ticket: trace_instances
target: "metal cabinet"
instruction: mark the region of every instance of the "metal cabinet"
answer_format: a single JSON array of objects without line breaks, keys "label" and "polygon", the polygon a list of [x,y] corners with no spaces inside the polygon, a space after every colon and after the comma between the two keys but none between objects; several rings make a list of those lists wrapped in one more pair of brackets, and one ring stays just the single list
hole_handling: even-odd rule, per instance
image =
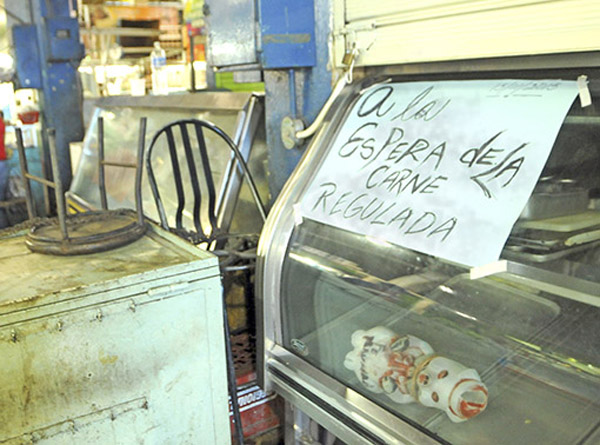
[{"label": "metal cabinet", "polygon": [[52,256],[29,252],[25,245],[23,232],[0,237],[0,360],[2,367],[0,390],[0,442],[12,444],[31,443],[54,444],[89,443],[132,444],[193,444],[202,443],[225,444],[230,442],[221,287],[216,257],[197,249],[152,225],[145,236],[132,244],[106,252],[80,256]]}]

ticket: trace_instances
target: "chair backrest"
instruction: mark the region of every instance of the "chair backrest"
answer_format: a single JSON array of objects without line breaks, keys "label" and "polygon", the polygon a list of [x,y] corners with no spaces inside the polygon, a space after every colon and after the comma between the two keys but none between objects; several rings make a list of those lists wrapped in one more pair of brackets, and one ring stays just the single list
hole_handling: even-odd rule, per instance
[{"label": "chair backrest", "polygon": [[[218,213],[215,179],[210,160],[214,150],[220,149],[224,146],[228,147],[229,155],[234,157],[249,187],[257,208],[263,221],[266,219],[266,213],[255,184],[247,165],[237,146],[223,130],[208,121],[196,119],[185,119],[172,122],[157,131],[148,147],[146,161],[148,179],[158,213],[161,226],[196,244],[205,243],[210,247],[212,242],[227,234],[227,228],[221,227]],[[170,226],[161,197],[153,167],[153,153],[160,140],[165,142],[172,169],[172,177],[177,199],[177,208],[174,218],[174,227]],[[183,217],[186,201],[186,188],[188,195],[191,191],[193,202],[193,229],[184,228]],[[209,148],[205,134],[222,141]],[[237,174],[238,168],[230,169],[231,174]],[[167,186],[161,180],[161,188]],[[185,171],[186,182],[182,177]]]}]

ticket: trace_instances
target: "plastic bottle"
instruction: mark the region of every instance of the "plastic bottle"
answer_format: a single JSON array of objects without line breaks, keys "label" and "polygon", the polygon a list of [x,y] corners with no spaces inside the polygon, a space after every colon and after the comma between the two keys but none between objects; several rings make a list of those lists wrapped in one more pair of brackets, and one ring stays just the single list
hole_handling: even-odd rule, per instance
[{"label": "plastic bottle", "polygon": [[168,94],[168,88],[166,64],[166,52],[160,47],[160,42],[156,41],[154,44],[154,48],[151,54],[152,82],[152,95],[161,95]]}]

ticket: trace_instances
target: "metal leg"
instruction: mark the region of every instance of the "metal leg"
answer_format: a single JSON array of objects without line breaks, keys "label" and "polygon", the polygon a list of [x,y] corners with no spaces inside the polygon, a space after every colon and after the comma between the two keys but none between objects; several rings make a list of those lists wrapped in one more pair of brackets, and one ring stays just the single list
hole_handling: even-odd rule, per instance
[{"label": "metal leg", "polygon": [[284,404],[284,445],[295,445],[295,432],[294,428],[295,424],[294,417],[294,409],[293,405],[286,400]]},{"label": "metal leg", "polygon": [[54,184],[55,184],[55,195],[56,199],[58,220],[63,240],[68,240],[68,234],[66,222],[66,207],[62,181],[60,174],[56,144],[55,137],[55,129],[51,128],[48,131],[48,136]]},{"label": "metal leg", "polygon": [[36,216],[30,182],[29,183],[27,162],[26,158],[25,151],[23,144],[22,132],[20,128],[16,128],[17,148],[18,148],[19,156],[20,167],[26,194],[26,201],[28,216],[31,219],[35,218]]},{"label": "metal leg", "polygon": [[[43,184],[42,191],[43,189],[44,209],[44,217],[49,217],[52,212],[51,204],[50,191],[52,187]],[[43,179],[48,180],[50,176],[48,170],[45,153],[43,147],[40,147],[40,156],[41,172]]]},{"label": "metal leg", "polygon": [[317,439],[319,434],[313,434],[313,421],[302,411],[293,405],[286,401],[285,408],[285,445],[320,445]]},{"label": "metal leg", "polygon": [[189,30],[188,34],[190,49],[190,77],[191,75],[190,81],[191,91],[194,92],[196,91],[195,79],[194,58],[195,60],[194,49],[194,38],[193,31]]},{"label": "metal leg", "polygon": [[226,305],[225,295],[224,291],[222,297],[223,311],[224,333],[225,338],[226,356],[227,370],[228,388],[232,403],[232,409],[233,415],[235,436],[237,445],[244,445],[244,441],[243,430],[237,397],[237,388],[234,364],[231,343],[231,339],[228,319]]},{"label": "metal leg", "polygon": [[103,117],[99,117],[97,122],[98,130],[97,139],[98,137],[98,177],[100,194],[101,206],[102,210],[108,210],[105,178],[104,159],[104,132]]},{"label": "metal leg", "polygon": [[143,205],[142,198],[142,182],[143,164],[143,160],[145,145],[145,140],[147,121],[147,117],[142,117],[140,120],[140,127],[137,158],[136,165],[135,194],[136,210],[137,214],[138,224],[143,225],[144,223]]}]

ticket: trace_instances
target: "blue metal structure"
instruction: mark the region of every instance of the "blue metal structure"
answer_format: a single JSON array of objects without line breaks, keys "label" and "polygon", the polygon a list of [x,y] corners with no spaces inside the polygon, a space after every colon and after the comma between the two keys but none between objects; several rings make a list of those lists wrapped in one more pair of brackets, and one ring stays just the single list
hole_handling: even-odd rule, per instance
[{"label": "blue metal structure", "polygon": [[[287,116],[298,118],[308,124],[315,118],[331,92],[331,73],[328,67],[329,58],[328,39],[330,32],[330,0],[257,0],[254,14],[248,14],[248,3],[235,1],[206,0],[206,11],[215,65],[221,68],[259,62],[263,70],[266,94],[266,128],[269,151],[269,185],[271,197],[276,197],[302,155],[303,146],[290,150],[285,148],[281,139],[280,128],[282,119]],[[56,139],[63,182],[69,184],[71,176],[68,142],[83,139],[83,128],[81,114],[81,90],[77,74],[77,67],[83,53],[79,40],[74,2],[67,0],[30,0],[34,25],[14,27],[13,33],[16,47],[19,79],[22,87],[39,88],[43,93],[43,118],[45,126],[57,128]],[[238,40],[240,30],[246,30],[243,41]],[[255,56],[246,53],[255,49]],[[256,28],[259,34],[252,39]]]},{"label": "blue metal structure", "polygon": [[[315,51],[312,65],[293,70],[269,69],[265,67],[264,76],[266,96],[266,114],[267,142],[269,149],[269,190],[273,199],[275,199],[302,156],[306,145],[290,150],[285,148],[281,139],[281,122],[284,117],[289,116],[297,117],[309,125],[314,120],[331,92],[331,72],[328,67],[329,57],[328,38],[330,31],[330,0],[314,0],[307,3],[313,3],[314,32],[313,30]],[[298,47],[289,44],[279,46],[279,56],[272,52],[268,53],[266,62],[271,66],[285,67],[290,54],[295,54]],[[305,7],[299,7],[298,12],[288,12],[288,16],[299,21],[301,13],[305,13]],[[308,63],[311,55],[309,50],[304,57],[298,59],[300,63]],[[261,30],[268,29],[263,20]],[[292,8],[293,4],[287,7]]]},{"label": "blue metal structure", "polygon": [[36,27],[33,25],[21,25],[19,26],[14,26],[12,30],[13,34],[13,40],[15,44],[17,75],[18,81],[21,87],[26,88],[42,89],[42,75],[40,67],[40,54],[38,48]]},{"label": "blue metal structure", "polygon": [[302,155],[303,146],[290,150],[285,148],[282,141],[280,128],[283,118],[291,116],[303,120],[305,124],[312,122],[327,99],[331,91],[331,73],[328,67],[329,58],[328,39],[330,32],[330,0],[256,0],[252,2],[236,0],[205,0],[204,10],[208,31],[208,61],[215,67],[229,71],[262,69],[266,93],[266,129],[269,154],[269,187],[272,200],[277,196]]},{"label": "blue metal structure", "polygon": [[[71,178],[69,143],[82,140],[84,133],[82,114],[82,91],[77,69],[85,52],[79,38],[76,3],[71,0],[32,0],[30,5],[33,24],[13,26],[13,39],[17,60],[17,73],[18,87],[39,89],[42,93],[41,115],[43,128],[56,128],[56,142],[59,160],[59,170],[64,185],[68,186]],[[43,131],[44,148],[47,154],[47,138]]]},{"label": "blue metal structure", "polygon": [[263,69],[269,69],[299,67],[312,67],[316,65],[315,25],[314,18],[314,0],[260,0],[259,5],[260,11],[259,15],[260,27],[260,59]]}]

